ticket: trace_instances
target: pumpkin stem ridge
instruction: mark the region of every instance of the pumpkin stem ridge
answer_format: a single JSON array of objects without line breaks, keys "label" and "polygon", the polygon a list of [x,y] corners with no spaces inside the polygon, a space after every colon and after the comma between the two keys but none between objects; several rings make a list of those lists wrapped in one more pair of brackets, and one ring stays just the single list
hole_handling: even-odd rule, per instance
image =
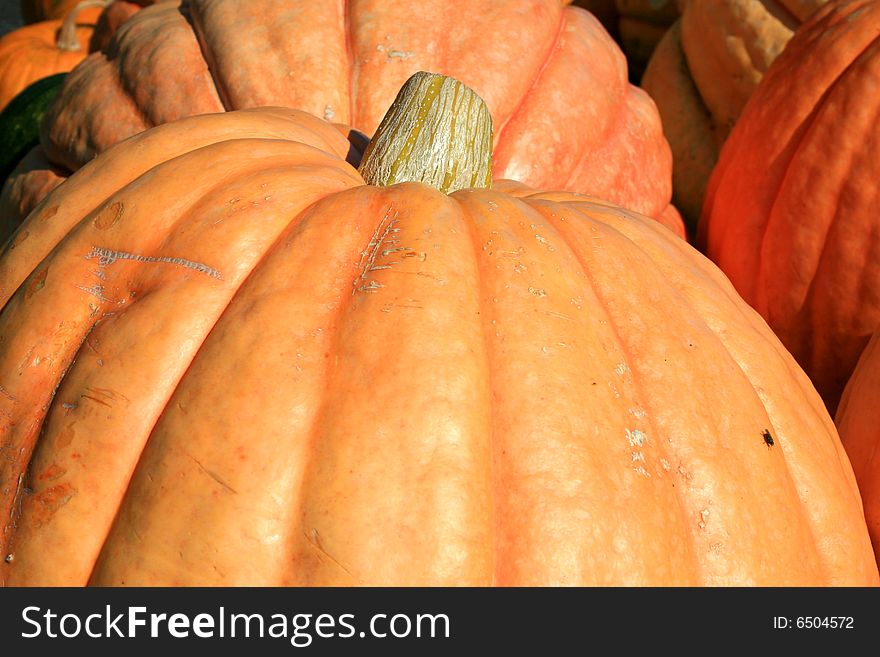
[{"label": "pumpkin stem ridge", "polygon": [[77,17],[81,11],[93,7],[107,7],[113,0],[82,0],[69,11],[65,16],[57,36],[56,42],[56,46],[59,50],[71,52],[80,51],[82,48],[76,35]]},{"label": "pumpkin stem ridge", "polygon": [[462,188],[489,188],[491,184],[492,156],[492,119],[486,104],[473,90],[454,78],[427,72],[417,72],[406,81],[381,122],[365,151],[359,170],[365,181],[371,185],[388,186],[401,182],[414,181],[426,183],[447,194]]}]

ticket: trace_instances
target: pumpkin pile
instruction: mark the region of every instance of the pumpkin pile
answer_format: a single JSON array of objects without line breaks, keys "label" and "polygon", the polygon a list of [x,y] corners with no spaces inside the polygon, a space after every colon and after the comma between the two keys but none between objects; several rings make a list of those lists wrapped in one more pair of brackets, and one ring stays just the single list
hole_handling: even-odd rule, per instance
[{"label": "pumpkin pile", "polygon": [[673,199],[683,216],[691,234],[696,232],[708,180],[722,146],[752,93],[771,64],[783,49],[797,27],[828,0],[783,0],[776,2],[761,0],[685,0],[680,19],[675,21],[653,50],[640,84],[656,102],[673,154]]},{"label": "pumpkin pile", "polygon": [[[163,2],[137,12],[68,76],[42,126],[44,155],[70,168],[21,220],[6,222],[8,238],[0,251],[0,586],[879,586],[869,432],[877,379],[868,350],[835,418],[807,370],[735,280],[685,239],[670,200],[672,163],[651,96],[627,83],[627,61],[600,22],[582,8],[560,6],[559,0],[470,3],[505,31],[534,39],[509,75],[489,64],[509,60],[513,47],[500,39],[487,45],[477,29],[450,39],[449,20],[431,1],[418,10],[393,0],[361,2],[346,22],[322,22],[316,3]],[[759,117],[782,140],[779,109],[754,110],[791,65],[786,49],[756,88],[722,153],[709,197],[717,205],[727,176],[737,176],[739,195],[765,198],[732,157],[759,147],[738,137]],[[859,31],[859,19],[875,22],[880,2],[836,0],[804,24],[807,46],[820,48]],[[312,30],[260,43],[262,70],[240,51],[276,21],[306,21]],[[871,49],[846,38],[848,57],[869,68]],[[711,203],[696,244],[713,244]],[[829,78],[806,72],[790,93]],[[847,158],[849,176],[862,176],[858,157]],[[800,216],[822,219],[818,200]]]},{"label": "pumpkin pile", "polygon": [[[120,140],[147,128],[191,115],[261,106],[292,106],[371,135],[403,82],[419,69],[451,75],[474,88],[487,103],[496,125],[493,159],[495,177],[516,179],[533,186],[589,193],[659,219],[683,235],[683,223],[671,204],[671,156],[654,103],[643,90],[628,83],[626,60],[615,42],[591,13],[555,0],[482,0],[469,8],[474,20],[464,21],[448,8],[448,1],[375,0],[353,4],[345,15],[341,3],[264,0],[191,0],[163,2],[144,8],[118,28],[107,48],[91,55],[68,76],[45,121],[42,143],[46,159],[55,166],[72,172]],[[14,196],[9,206],[30,210]],[[493,39],[485,39],[486,25],[494,25]],[[280,35],[267,42],[265,33]]]}]

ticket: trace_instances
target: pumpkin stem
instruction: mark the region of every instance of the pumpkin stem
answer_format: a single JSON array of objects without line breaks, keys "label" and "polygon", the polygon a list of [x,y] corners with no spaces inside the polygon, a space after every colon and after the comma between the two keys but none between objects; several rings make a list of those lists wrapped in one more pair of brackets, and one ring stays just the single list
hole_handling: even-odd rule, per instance
[{"label": "pumpkin stem", "polygon": [[385,115],[365,151],[359,170],[365,181],[370,185],[387,186],[406,181],[424,182],[446,193],[465,188],[490,188],[491,181],[493,136],[491,115],[485,103],[473,90],[454,78],[426,72],[418,72],[408,79]]},{"label": "pumpkin stem", "polygon": [[82,50],[82,48],[76,33],[77,23],[77,17],[82,10],[93,7],[107,7],[113,0],[83,0],[76,5],[65,15],[56,40],[56,47],[60,50],[73,52]]}]

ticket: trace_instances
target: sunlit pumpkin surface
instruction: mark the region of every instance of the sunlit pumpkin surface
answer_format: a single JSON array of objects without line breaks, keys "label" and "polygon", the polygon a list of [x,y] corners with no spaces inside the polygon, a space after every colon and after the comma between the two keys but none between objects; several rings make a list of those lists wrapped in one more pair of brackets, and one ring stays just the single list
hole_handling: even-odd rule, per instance
[{"label": "sunlit pumpkin surface", "polygon": [[9,241],[0,260],[0,513],[3,523],[0,581],[8,585],[445,585],[878,584],[878,575],[852,470],[821,400],[788,353],[712,264],[662,225],[596,199],[569,193],[539,193],[512,182],[445,195],[421,183],[368,187],[344,158],[350,145],[335,127],[295,110],[263,109],[197,117],[142,133],[92,161],[50,195]]},{"label": "sunlit pumpkin surface", "polygon": [[596,18],[584,10],[556,0],[475,0],[459,6],[446,0],[355,0],[343,1],[285,0],[190,0],[183,3],[166,1],[142,10],[123,25],[104,52],[95,53],[71,76],[47,121],[44,145],[51,161],[74,170],[111,145],[146,128],[191,115],[267,105],[294,107],[371,135],[403,82],[420,69],[454,76],[476,90],[487,103],[496,122],[494,176],[517,179],[542,189],[567,189],[594,194],[656,218],[670,211],[672,161],[654,103],[644,91],[628,83],[626,58]]},{"label": "sunlit pumpkin surface", "polygon": [[710,180],[699,228],[699,242],[709,257],[726,273],[742,296],[760,312],[811,378],[832,413],[860,355],[880,319],[880,262],[877,257],[880,222],[877,214],[880,137],[877,120],[880,109],[880,3],[869,0],[851,0],[826,4],[796,33],[759,84],[724,147]]}]

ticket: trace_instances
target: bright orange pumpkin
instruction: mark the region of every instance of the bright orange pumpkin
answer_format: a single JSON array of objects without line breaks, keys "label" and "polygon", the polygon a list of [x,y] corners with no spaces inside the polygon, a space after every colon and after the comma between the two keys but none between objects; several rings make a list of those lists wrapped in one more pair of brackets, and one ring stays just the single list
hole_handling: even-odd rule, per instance
[{"label": "bright orange pumpkin", "polygon": [[866,518],[876,556],[880,561],[880,329],[878,329],[863,352],[851,377],[844,390],[835,418],[842,442],[851,461],[863,500]]},{"label": "bright orange pumpkin", "polygon": [[711,176],[699,228],[698,243],[729,277],[744,299],[758,310],[807,372],[833,414],[842,390],[880,318],[880,263],[877,258],[880,217],[877,211],[877,181],[880,177],[880,132],[877,128],[877,112],[880,105],[880,44],[877,39],[880,5],[876,0],[834,1],[825,6],[797,31],[755,90],[721,152],[720,159]]},{"label": "bright orange pumpkin", "polygon": [[148,127],[194,114],[267,105],[296,107],[371,135],[402,83],[417,70],[432,70],[452,75],[473,87],[487,102],[497,124],[493,169],[496,177],[516,179],[536,187],[573,190],[596,195],[653,217],[677,215],[669,206],[671,195],[671,157],[653,101],[642,91],[628,83],[625,57],[592,14],[557,0],[478,0],[467,3],[466,19],[445,0],[365,0],[355,3],[315,2],[311,0],[191,0],[181,6],[167,1],[144,9],[123,25],[105,52],[92,54],[68,79],[47,119],[43,145],[50,161],[74,171],[107,147]]},{"label": "bright orange pumpkin", "polygon": [[[11,457],[0,459],[0,511],[6,560],[0,563],[0,583],[132,585],[564,585],[758,584],[875,585],[880,583],[853,474],[832,422],[812,386],[776,338],[709,261],[657,222],[597,199],[567,192],[537,192],[515,182],[445,194],[421,182],[369,186],[346,160],[350,146],[337,127],[295,109],[263,108],[191,117],[140,133],[92,160],[46,198],[7,244],[0,261],[0,442]],[[473,137],[464,124],[486,128],[486,119],[456,120],[457,130],[439,130],[432,117],[471,95],[441,89],[414,98],[411,107],[421,119],[381,127],[370,153],[405,151],[385,164],[418,158],[425,135],[453,135],[479,163],[470,174],[452,160],[447,170],[479,183],[488,180],[491,136]],[[403,171],[405,166],[364,166],[364,171]]]},{"label": "bright orange pumpkin", "polygon": [[69,71],[88,55],[88,45],[102,6],[108,4],[109,0],[86,0],[63,18],[48,20],[18,28],[0,37],[0,111],[19,93],[36,80],[55,74]]}]

